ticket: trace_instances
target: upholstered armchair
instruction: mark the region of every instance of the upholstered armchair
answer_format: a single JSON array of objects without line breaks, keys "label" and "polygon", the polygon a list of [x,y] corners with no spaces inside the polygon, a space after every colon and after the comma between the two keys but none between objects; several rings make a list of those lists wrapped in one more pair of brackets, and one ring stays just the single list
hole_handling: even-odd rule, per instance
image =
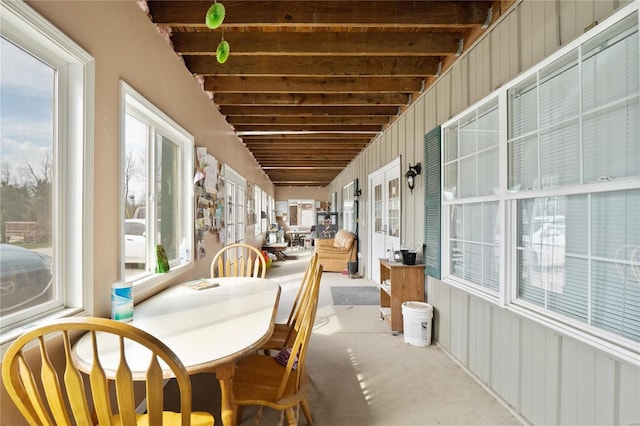
[{"label": "upholstered armchair", "polygon": [[344,230],[339,230],[333,239],[325,239],[315,238],[315,251],[318,255],[318,261],[323,267],[323,271],[340,272],[347,269],[347,262],[356,260],[357,249],[356,236],[351,232]]}]

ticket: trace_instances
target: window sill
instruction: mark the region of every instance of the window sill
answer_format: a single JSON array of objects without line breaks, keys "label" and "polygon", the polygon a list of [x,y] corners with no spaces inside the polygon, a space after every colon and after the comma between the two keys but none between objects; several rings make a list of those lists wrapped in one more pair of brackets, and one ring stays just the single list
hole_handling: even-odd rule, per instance
[{"label": "window sill", "polygon": [[134,302],[139,300],[143,300],[158,292],[166,284],[173,280],[180,275],[188,271],[193,269],[194,265],[193,260],[187,263],[174,266],[166,273],[156,273],[148,275],[136,281],[132,282]]},{"label": "window sill", "polygon": [[502,307],[503,305],[499,299],[499,294],[491,293],[483,288],[474,286],[458,280],[454,277],[450,276],[443,279],[441,281],[449,285],[471,294],[488,302]]},{"label": "window sill", "polygon": [[85,310],[81,308],[64,308],[51,313],[10,329],[0,335],[0,353],[2,357],[11,343],[21,335],[28,330],[46,323],[53,320],[66,317],[79,316],[86,314]]},{"label": "window sill", "polygon": [[[627,343],[615,335],[610,335],[612,339],[607,339],[608,334],[604,330],[596,329],[592,332],[589,332],[576,325],[536,312],[535,310],[516,302],[504,306],[507,310],[521,317],[542,325],[564,336],[566,336],[618,359],[640,367],[640,350],[634,342]],[[587,325],[579,323],[582,327]]]}]

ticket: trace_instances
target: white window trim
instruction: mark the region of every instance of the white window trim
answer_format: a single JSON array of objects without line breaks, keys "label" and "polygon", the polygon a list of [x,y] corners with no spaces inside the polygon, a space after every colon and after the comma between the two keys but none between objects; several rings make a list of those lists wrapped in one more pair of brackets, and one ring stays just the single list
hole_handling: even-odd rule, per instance
[{"label": "white window trim", "polygon": [[[246,198],[247,183],[246,179],[240,174],[228,165],[224,165],[224,173],[225,179],[231,182],[235,185],[236,194],[232,194],[236,204],[236,208],[234,212],[235,218],[234,226],[237,228],[235,230],[234,241],[237,240],[238,232],[238,227],[240,226],[245,227],[241,234],[245,237],[241,239],[246,243],[246,225],[245,223],[246,213],[241,214],[245,217],[239,218],[239,211],[238,207],[243,203],[245,206],[241,211],[246,212]],[[237,197],[239,187],[245,192],[245,200],[241,200]],[[228,218],[228,206],[225,201],[225,218]],[[228,201],[230,194],[225,194]],[[239,223],[238,219],[243,219]]]},{"label": "white window trim", "polygon": [[[124,164],[125,152],[125,124],[127,105],[131,105],[136,111],[143,111],[145,115],[152,117],[156,123],[161,123],[157,127],[170,137],[175,138],[174,142],[180,145],[179,156],[180,160],[179,169],[179,175],[180,181],[177,185],[184,191],[180,196],[180,204],[182,209],[179,213],[180,234],[179,239],[185,238],[188,246],[193,248],[194,236],[194,191],[191,183],[194,166],[194,155],[195,145],[193,136],[124,81],[120,81],[120,116],[121,142],[120,146],[121,154],[121,164]],[[134,298],[143,298],[155,292],[155,288],[168,282],[188,270],[193,269],[195,252],[193,252],[188,262],[183,264],[172,264],[169,273],[150,273],[132,281]],[[124,199],[120,196],[120,210],[121,214],[120,227],[120,277],[124,277]],[[120,187],[120,194],[124,193],[125,181],[121,178]]]},{"label": "white window trim", "polygon": [[[500,291],[496,293],[451,274],[449,251],[450,247],[449,236],[451,231],[450,222],[451,207],[457,205],[464,205],[487,202],[499,202],[498,214],[504,218],[504,203],[502,196],[507,185],[507,171],[505,167],[500,167],[498,179],[500,191],[498,195],[485,195],[473,197],[459,198],[452,200],[442,200],[441,247],[442,247],[441,270],[442,281],[489,302],[503,306],[507,302],[504,296],[505,282],[505,252],[504,247],[500,248],[501,273],[499,281]],[[442,124],[441,162],[443,152],[445,148],[445,129],[482,107],[498,99],[499,131],[498,153],[500,164],[506,164],[508,156],[506,142],[506,122],[506,114],[503,113],[502,102],[506,100],[506,91],[501,88],[472,105],[451,119]],[[501,242],[505,241],[505,223],[503,219],[500,224],[501,236]],[[441,172],[441,184],[445,184],[445,167],[442,163]]]},{"label": "white window trim", "polygon": [[[60,317],[91,313],[93,294],[93,186],[95,67],[95,59],[77,44],[22,1],[0,2],[2,33],[11,36],[25,46],[57,63],[62,62],[67,74],[66,80],[60,82],[59,92],[65,94],[58,97],[58,112],[65,120],[59,120],[55,137],[55,173],[52,197],[54,233],[53,247],[55,255],[54,279],[61,284],[61,296],[65,307],[22,320],[3,328],[0,343],[3,352],[11,341],[27,329],[41,322]],[[81,99],[80,103],[68,103],[67,99]],[[70,141],[63,146],[59,145],[61,140]]]},{"label": "white window trim", "polygon": [[[449,236],[450,229],[449,218],[449,207],[443,200],[441,229],[442,258],[441,263],[443,282],[549,328],[616,357],[636,365],[640,365],[640,350],[637,343],[623,337],[556,313],[516,298],[517,272],[514,256],[515,250],[515,234],[517,226],[517,200],[530,197],[530,192],[526,190],[515,192],[508,191],[507,148],[507,91],[517,85],[587,41],[595,37],[634,12],[640,15],[638,1],[622,8],[613,14],[605,21],[561,48],[551,55],[497,90],[442,124],[444,138],[446,128],[497,96],[499,100],[500,128],[499,156],[500,160],[500,199],[499,215],[504,219],[501,224],[501,240],[504,244],[500,251],[500,259],[502,266],[499,296],[491,295],[478,286],[472,285],[450,275]],[[615,179],[609,182],[578,185],[536,190],[536,197],[554,196],[568,193],[572,194],[602,192],[630,189],[636,189],[640,186],[637,177]],[[444,166],[441,171],[441,181],[444,186]],[[478,197],[474,201],[482,201],[482,197]],[[473,201],[464,198],[465,203]]]}]

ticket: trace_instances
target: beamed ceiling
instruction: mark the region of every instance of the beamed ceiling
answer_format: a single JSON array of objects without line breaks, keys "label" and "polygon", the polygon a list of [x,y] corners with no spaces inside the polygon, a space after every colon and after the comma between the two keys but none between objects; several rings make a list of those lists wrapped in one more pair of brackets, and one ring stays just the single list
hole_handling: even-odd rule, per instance
[{"label": "beamed ceiling", "polygon": [[[183,59],[185,66],[195,77],[276,186],[326,186],[379,134],[387,128],[427,88],[512,4],[515,0],[475,1],[256,1],[221,0],[227,11],[222,27],[211,31],[204,23],[205,14],[213,1],[151,1],[146,2],[149,16]],[[231,54],[224,64],[217,63],[215,54],[222,37],[229,42]]]}]

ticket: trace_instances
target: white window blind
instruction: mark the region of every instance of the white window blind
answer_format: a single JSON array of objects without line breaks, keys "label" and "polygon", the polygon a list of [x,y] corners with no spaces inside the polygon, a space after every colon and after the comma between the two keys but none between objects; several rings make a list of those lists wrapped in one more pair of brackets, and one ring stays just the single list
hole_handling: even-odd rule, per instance
[{"label": "white window blind", "polygon": [[[640,191],[638,185],[640,173],[639,90],[638,66],[639,62],[637,13],[614,25],[545,67],[509,91],[509,173],[509,188],[516,191],[530,189],[517,194],[517,299],[623,337],[640,342],[640,255]],[[539,196],[535,190],[557,188],[553,196]],[[582,189],[583,185],[591,185],[588,190]]]},{"label": "white window blind", "polygon": [[598,341],[614,353],[637,356],[640,331],[640,58],[637,8],[630,8],[625,17],[621,12],[614,22],[603,24],[502,88],[489,98],[442,125],[442,218],[443,246],[442,279],[486,299],[496,298],[525,316],[549,324],[587,342]]},{"label": "white window blind", "polygon": [[494,98],[445,128],[445,139],[443,147],[444,190],[443,195],[443,204],[447,205],[445,216],[449,218],[448,259],[448,266],[445,271],[445,276],[482,289],[496,295],[500,288],[499,260],[500,250],[500,225],[498,196],[499,192],[499,120],[498,99]]}]

